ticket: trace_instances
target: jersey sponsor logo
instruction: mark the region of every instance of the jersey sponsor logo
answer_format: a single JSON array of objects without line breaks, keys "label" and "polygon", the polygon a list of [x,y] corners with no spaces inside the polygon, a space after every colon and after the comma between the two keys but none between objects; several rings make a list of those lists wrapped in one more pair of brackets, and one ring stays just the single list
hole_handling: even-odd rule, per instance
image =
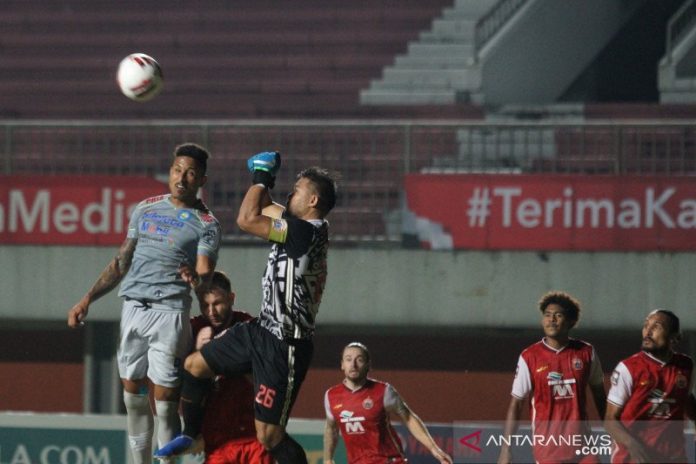
[{"label": "jersey sponsor logo", "polygon": [[581,370],[583,367],[583,361],[579,358],[575,357],[572,361],[572,365],[575,370]]},{"label": "jersey sponsor logo", "polygon": [[204,223],[210,223],[217,222],[217,221],[214,216],[211,215],[206,213],[202,213],[201,215],[200,213],[200,220]]},{"label": "jersey sponsor logo", "polygon": [[547,376],[548,385],[552,387],[552,391],[555,399],[568,399],[574,397],[573,385],[576,383],[575,379],[564,379],[562,374],[554,371],[549,373]]},{"label": "jersey sponsor logo", "polygon": [[345,410],[339,414],[340,421],[344,426],[346,433],[351,434],[361,434],[366,433],[362,423],[366,420],[364,416],[354,416],[354,412]]},{"label": "jersey sponsor logo", "polygon": [[213,230],[208,230],[203,233],[202,237],[202,241],[207,245],[212,246],[214,245],[217,239],[217,231]]},{"label": "jersey sponsor logo", "polygon": [[140,228],[141,232],[143,232],[154,235],[168,236],[171,230],[169,227],[156,224],[145,221],[143,221]]},{"label": "jersey sponsor logo", "polygon": [[166,195],[162,195],[149,198],[145,200],[144,201],[145,204],[150,204],[158,202],[166,198],[168,195],[164,194]]},{"label": "jersey sponsor logo", "polygon": [[536,370],[537,373],[543,372],[549,368],[549,365],[543,365],[545,366],[538,367]]},{"label": "jersey sponsor logo", "polygon": [[364,427],[363,426],[361,422],[347,422],[349,423],[345,423],[345,429],[347,434],[361,434],[365,433]]},{"label": "jersey sponsor logo", "polygon": [[653,389],[650,393],[648,399],[650,406],[648,413],[650,417],[665,419],[671,417],[671,405],[676,403],[676,399],[666,397],[666,393],[659,389]]},{"label": "jersey sponsor logo", "polygon": [[143,218],[156,223],[164,225],[169,226],[180,228],[184,226],[184,223],[169,216],[160,214],[156,212],[147,212],[143,214]]},{"label": "jersey sponsor logo", "polygon": [[363,408],[368,410],[372,408],[374,404],[374,403],[372,399],[368,397],[362,403]]}]

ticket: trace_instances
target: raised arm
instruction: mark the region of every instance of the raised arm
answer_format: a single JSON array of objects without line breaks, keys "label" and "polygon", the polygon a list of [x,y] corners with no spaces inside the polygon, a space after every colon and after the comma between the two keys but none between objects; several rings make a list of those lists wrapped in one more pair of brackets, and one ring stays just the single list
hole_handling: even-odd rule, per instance
[{"label": "raised arm", "polygon": [[137,239],[127,238],[122,244],[117,255],[113,259],[101,273],[92,287],[68,313],[68,318],[67,322],[70,328],[74,328],[79,327],[88,314],[90,304],[108,293],[119,284],[128,271],[131,265]]},{"label": "raised arm", "polygon": [[280,154],[276,152],[262,152],[250,158],[247,162],[248,169],[253,175],[253,184],[248,190],[241,204],[237,219],[237,224],[243,231],[264,239],[269,239],[274,223],[277,219],[271,219],[274,215],[278,216],[283,213],[276,208],[271,198],[269,190],[274,187],[276,174],[281,164]]},{"label": "raised arm", "polygon": [[240,207],[237,219],[237,223],[241,230],[264,239],[268,239],[271,229],[273,219],[263,214],[264,208],[270,207],[273,203],[267,188],[259,184],[255,184],[250,187],[245,196]]}]

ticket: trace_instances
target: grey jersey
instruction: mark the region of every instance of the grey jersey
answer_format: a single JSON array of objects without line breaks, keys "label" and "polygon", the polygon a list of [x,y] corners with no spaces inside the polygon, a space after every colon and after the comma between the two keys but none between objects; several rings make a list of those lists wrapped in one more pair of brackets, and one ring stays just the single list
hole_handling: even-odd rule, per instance
[{"label": "grey jersey", "polygon": [[285,217],[273,223],[282,228],[287,227],[287,237],[285,243],[276,243],[272,246],[263,280],[263,299],[262,308],[259,318],[260,324],[280,339],[308,339],[313,337],[315,326],[315,320],[323,292],[327,275],[328,222],[324,220],[307,221],[290,217]]},{"label": "grey jersey", "polygon": [[170,195],[163,195],[146,199],[138,204],[131,216],[127,234],[128,238],[137,240],[131,267],[121,283],[119,296],[133,299],[162,302],[175,310],[189,310],[191,303],[190,286],[183,281],[177,271],[181,264],[186,263],[195,268],[198,255],[206,255],[216,262],[219,248],[221,229],[218,221],[201,202],[194,208],[176,208],[170,199]]}]

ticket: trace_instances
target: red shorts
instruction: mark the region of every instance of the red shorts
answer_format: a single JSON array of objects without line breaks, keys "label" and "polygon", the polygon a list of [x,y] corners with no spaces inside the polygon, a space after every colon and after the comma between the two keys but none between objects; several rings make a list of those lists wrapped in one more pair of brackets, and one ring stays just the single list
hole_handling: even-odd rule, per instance
[{"label": "red shorts", "polygon": [[273,464],[273,459],[266,449],[256,439],[246,441],[235,441],[227,443],[206,454],[205,464]]}]

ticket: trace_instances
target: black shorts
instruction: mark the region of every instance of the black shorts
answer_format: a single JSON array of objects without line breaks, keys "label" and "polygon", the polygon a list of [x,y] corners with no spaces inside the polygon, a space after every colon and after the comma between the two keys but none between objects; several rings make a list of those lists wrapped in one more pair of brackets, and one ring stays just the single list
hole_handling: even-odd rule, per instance
[{"label": "black shorts", "polygon": [[247,323],[239,323],[230,328],[221,336],[204,345],[200,352],[207,363],[216,374],[228,376],[236,374],[253,372],[254,381],[254,401],[255,419],[266,423],[285,426],[310,364],[313,352],[313,342],[309,340],[282,341],[256,322],[252,321]]}]

